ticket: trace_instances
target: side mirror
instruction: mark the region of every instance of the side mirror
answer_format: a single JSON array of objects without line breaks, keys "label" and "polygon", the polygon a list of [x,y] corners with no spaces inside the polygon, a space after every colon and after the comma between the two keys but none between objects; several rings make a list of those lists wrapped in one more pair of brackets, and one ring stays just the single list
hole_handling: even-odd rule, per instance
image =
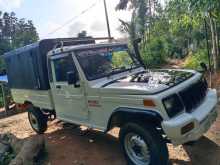
[{"label": "side mirror", "polygon": [[79,78],[77,72],[69,71],[71,72],[67,72],[67,81],[69,85],[74,85],[75,87],[79,87],[79,84],[77,84],[79,80]]}]

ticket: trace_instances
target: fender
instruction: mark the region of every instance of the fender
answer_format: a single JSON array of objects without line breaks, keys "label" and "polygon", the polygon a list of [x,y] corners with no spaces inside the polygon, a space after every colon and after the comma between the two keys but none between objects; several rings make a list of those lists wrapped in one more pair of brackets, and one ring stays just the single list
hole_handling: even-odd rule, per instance
[{"label": "fender", "polygon": [[114,122],[118,123],[116,122],[119,122],[114,120],[121,119],[123,121],[131,121],[136,119],[137,120],[145,119],[144,120],[144,121],[149,122],[149,121],[152,122],[157,125],[161,125],[161,123],[163,120],[163,119],[159,113],[151,110],[144,109],[132,108],[125,107],[121,107],[114,110],[114,111],[109,119],[106,131],[104,132],[108,132],[112,127],[112,125],[116,124]]}]

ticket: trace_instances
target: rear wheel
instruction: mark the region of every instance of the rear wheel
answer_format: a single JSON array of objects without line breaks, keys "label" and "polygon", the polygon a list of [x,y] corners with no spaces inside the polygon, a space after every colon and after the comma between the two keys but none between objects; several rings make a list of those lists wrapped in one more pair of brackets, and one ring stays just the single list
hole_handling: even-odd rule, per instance
[{"label": "rear wheel", "polygon": [[31,126],[35,132],[39,134],[43,134],[47,129],[47,116],[43,114],[41,110],[37,108],[33,107],[29,107],[28,112],[28,118]]},{"label": "rear wheel", "polygon": [[166,144],[163,139],[161,135],[156,131],[156,129],[150,126],[143,126],[139,124],[132,123],[128,123],[128,124],[121,128],[119,136],[125,156],[127,160],[129,165],[167,165],[168,163],[168,152]]}]

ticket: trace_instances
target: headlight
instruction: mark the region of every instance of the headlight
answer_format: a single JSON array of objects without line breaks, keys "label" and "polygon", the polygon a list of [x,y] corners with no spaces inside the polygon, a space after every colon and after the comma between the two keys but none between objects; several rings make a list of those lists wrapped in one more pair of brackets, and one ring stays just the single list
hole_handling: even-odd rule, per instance
[{"label": "headlight", "polygon": [[163,102],[163,104],[166,110],[169,117],[173,117],[182,111],[183,111],[184,107],[180,100],[178,95],[177,94],[173,94],[175,95],[172,95],[162,100]]}]

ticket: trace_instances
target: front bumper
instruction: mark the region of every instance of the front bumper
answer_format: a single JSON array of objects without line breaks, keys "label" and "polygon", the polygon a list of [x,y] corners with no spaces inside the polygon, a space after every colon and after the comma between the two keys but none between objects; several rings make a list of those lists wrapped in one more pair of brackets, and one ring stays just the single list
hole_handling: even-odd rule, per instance
[{"label": "front bumper", "polygon": [[[216,90],[210,88],[205,99],[202,104],[191,113],[184,113],[180,115],[169,120],[165,121],[162,122],[162,127],[167,136],[171,141],[174,145],[179,145],[188,142],[197,140],[205,133],[206,133],[211,126],[213,124],[217,117],[217,112],[216,108],[217,100],[217,94]],[[194,125],[194,128],[190,131],[184,134],[181,134],[181,129],[185,126],[193,121]]]}]

